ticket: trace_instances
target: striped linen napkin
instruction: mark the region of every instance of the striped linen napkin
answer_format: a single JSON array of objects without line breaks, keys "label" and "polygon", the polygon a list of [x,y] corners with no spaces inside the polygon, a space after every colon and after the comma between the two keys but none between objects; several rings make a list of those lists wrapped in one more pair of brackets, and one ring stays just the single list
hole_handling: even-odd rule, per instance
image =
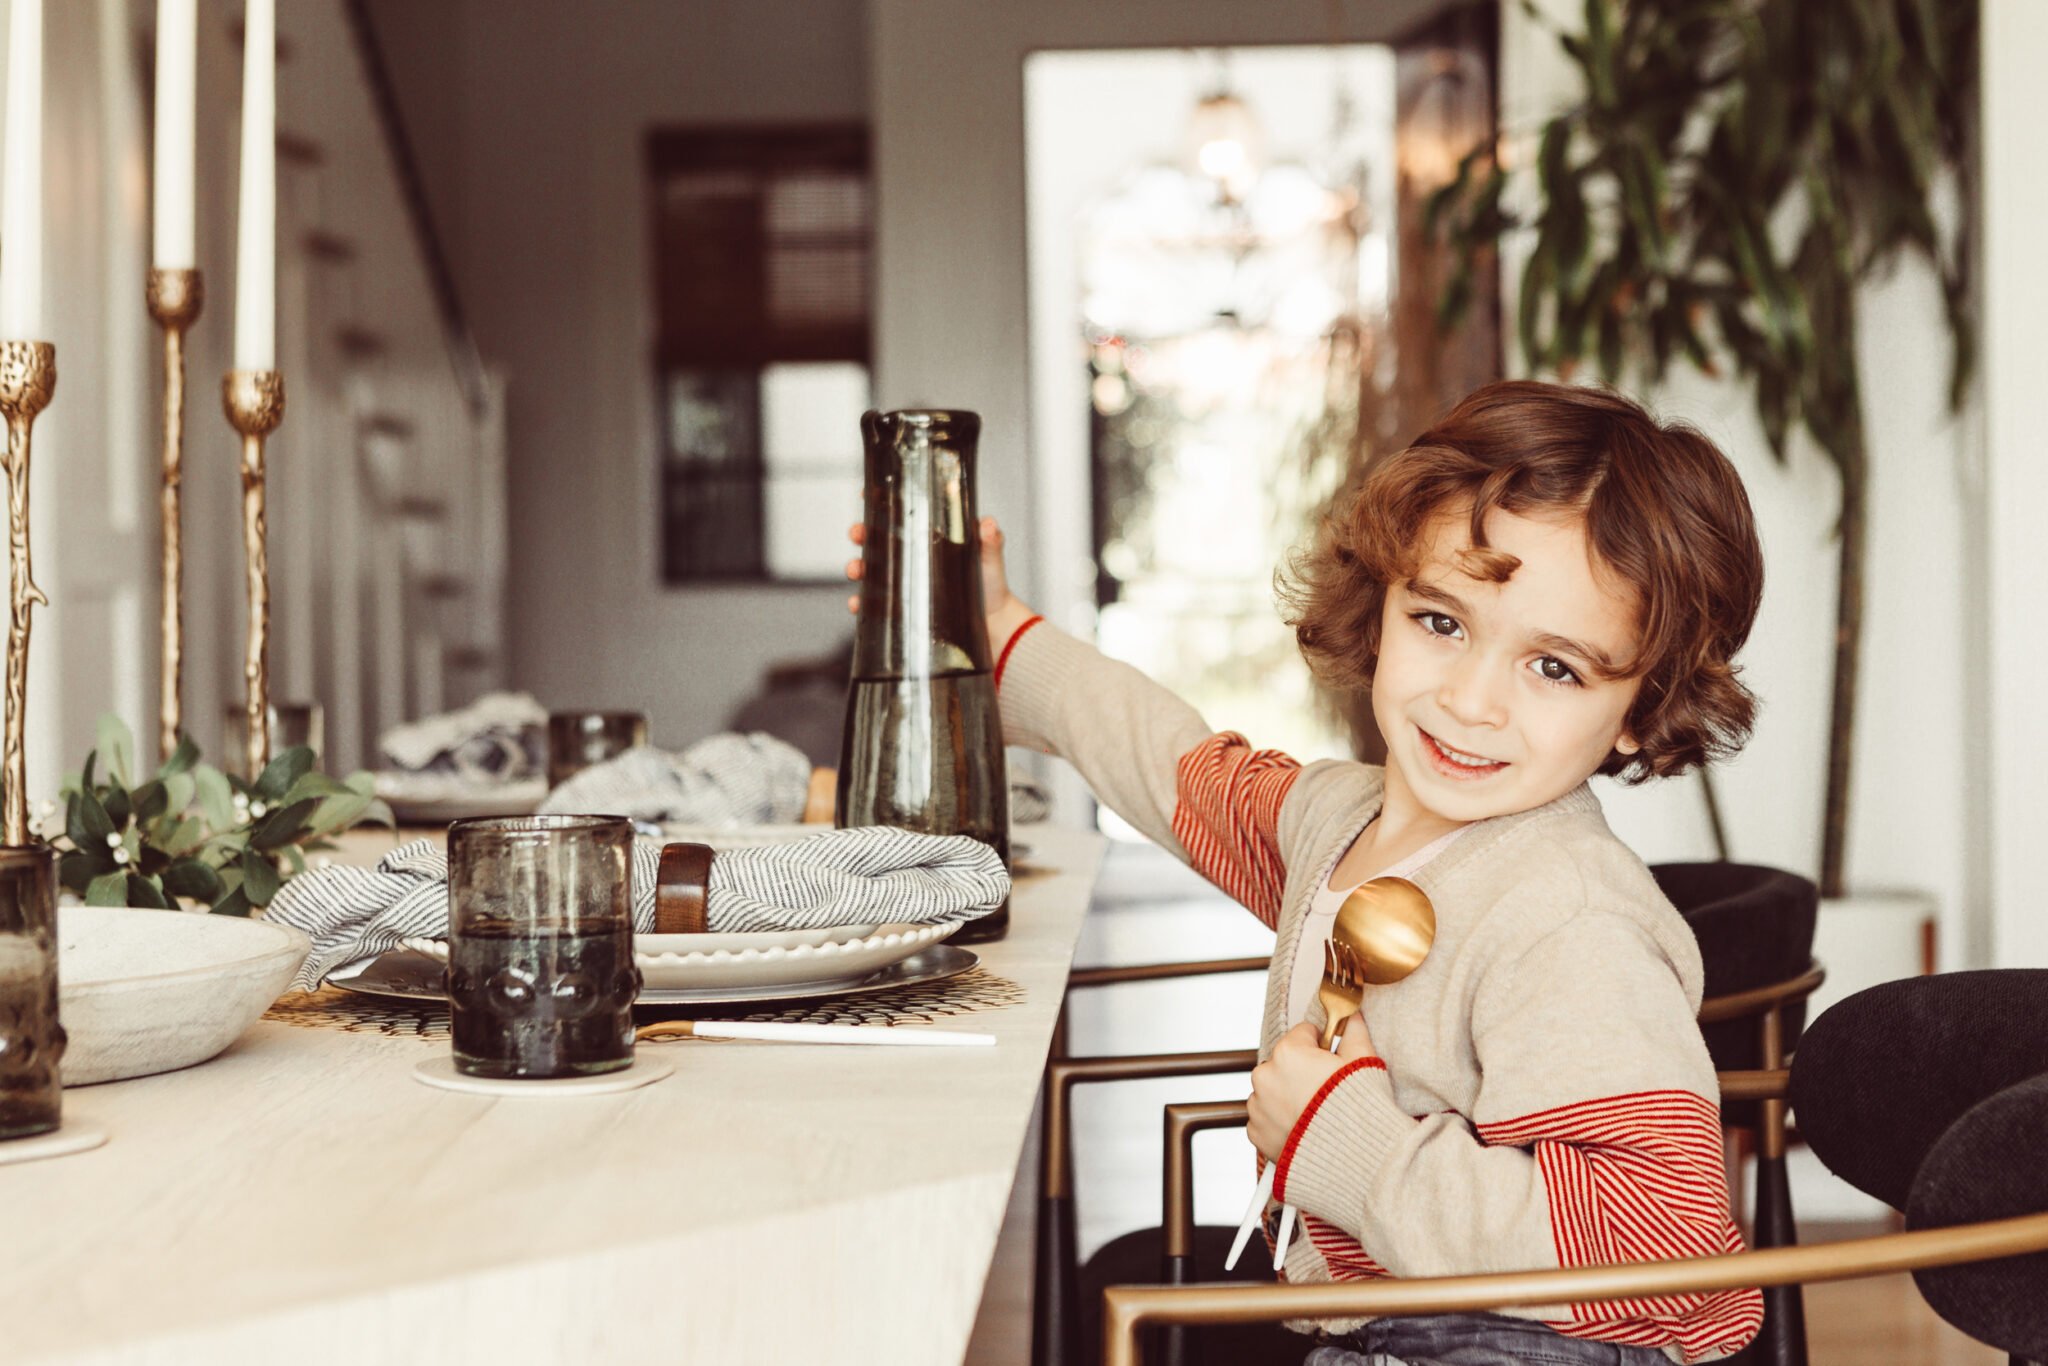
[{"label": "striped linen napkin", "polygon": [[[757,932],[874,924],[954,924],[977,918],[999,907],[1010,892],[1010,877],[993,848],[967,836],[932,836],[886,827],[828,830],[790,843],[719,851],[711,863],[706,898],[706,921],[712,932]],[[394,949],[403,938],[445,938],[448,924],[447,856],[439,840],[421,839],[396,848],[373,869],[333,867],[305,872],[287,882],[268,907],[267,918],[301,929],[313,939],[313,948],[294,984],[308,991],[341,968]],[[632,856],[633,910],[636,933],[652,930],[661,845],[636,839]]]},{"label": "striped linen napkin", "polygon": [[605,812],[646,821],[704,825],[787,824],[802,819],[813,769],[802,751],[768,734],[721,733],[699,741],[678,754],[647,746],[637,747],[574,774],[549,793],[538,809],[542,814]]}]

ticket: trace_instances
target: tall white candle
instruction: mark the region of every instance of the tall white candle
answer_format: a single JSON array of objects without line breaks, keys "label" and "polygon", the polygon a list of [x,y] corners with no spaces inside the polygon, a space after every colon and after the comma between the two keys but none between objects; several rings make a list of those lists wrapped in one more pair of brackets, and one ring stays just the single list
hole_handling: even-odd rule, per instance
[{"label": "tall white candle", "polygon": [[159,269],[189,269],[196,266],[195,211],[196,0],[159,0],[157,15],[154,136],[153,263]]},{"label": "tall white candle", "polygon": [[0,170],[0,340],[44,340],[42,209],[42,0],[11,0],[6,78],[4,168]]},{"label": "tall white candle", "polygon": [[234,359],[236,370],[270,370],[275,368],[276,268],[275,0],[246,0]]}]

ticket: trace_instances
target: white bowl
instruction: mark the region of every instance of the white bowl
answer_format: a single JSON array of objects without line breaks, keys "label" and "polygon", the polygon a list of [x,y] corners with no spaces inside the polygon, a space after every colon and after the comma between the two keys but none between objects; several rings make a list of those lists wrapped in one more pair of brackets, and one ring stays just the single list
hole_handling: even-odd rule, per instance
[{"label": "white bowl", "polygon": [[66,1086],[125,1079],[178,1069],[210,1060],[231,1045],[284,991],[311,949],[310,938],[297,929],[260,920],[188,912],[87,906],[58,907],[60,1019],[70,1038],[60,1071]]}]

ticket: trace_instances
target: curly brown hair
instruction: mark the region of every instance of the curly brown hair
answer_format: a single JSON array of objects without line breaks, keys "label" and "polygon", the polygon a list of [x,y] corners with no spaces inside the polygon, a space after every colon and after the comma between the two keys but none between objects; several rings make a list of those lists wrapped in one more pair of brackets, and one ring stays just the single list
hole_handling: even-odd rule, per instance
[{"label": "curly brown hair", "polygon": [[1675,774],[1738,750],[1750,735],[1756,703],[1733,661],[1752,627],[1763,589],[1762,557],[1750,505],[1736,471],[1715,444],[1688,426],[1660,422],[1625,396],[1599,389],[1521,381],[1490,384],[1472,393],[1407,449],[1374,463],[1349,497],[1324,518],[1314,545],[1295,559],[1281,585],[1300,647],[1316,674],[1337,688],[1368,688],[1376,667],[1386,589],[1415,573],[1429,522],[1443,511],[1469,509],[1471,545],[1460,562],[1469,574],[1502,583],[1520,566],[1517,558],[1487,546],[1483,523],[1493,508],[1521,515],[1566,509],[1582,517],[1594,553],[1636,593],[1639,648],[1612,676],[1643,680],[1625,723],[1641,749],[1611,754],[1600,770],[1632,783]]}]

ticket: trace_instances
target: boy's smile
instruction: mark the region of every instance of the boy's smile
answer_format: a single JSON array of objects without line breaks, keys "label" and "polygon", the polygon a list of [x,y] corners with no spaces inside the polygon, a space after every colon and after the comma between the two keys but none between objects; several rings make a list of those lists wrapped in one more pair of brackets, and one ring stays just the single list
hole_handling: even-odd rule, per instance
[{"label": "boy's smile", "polygon": [[1387,822],[1465,823],[1532,809],[1564,795],[1599,769],[1614,750],[1635,751],[1624,724],[1639,681],[1610,674],[1634,655],[1637,637],[1635,596],[1612,571],[1594,559],[1577,516],[1551,512],[1528,518],[1496,509],[1485,521],[1489,547],[1521,561],[1504,583],[1469,574],[1460,558],[1470,547],[1468,511],[1454,507],[1432,519],[1414,576],[1388,589],[1372,693],[1374,713],[1387,744]]}]

